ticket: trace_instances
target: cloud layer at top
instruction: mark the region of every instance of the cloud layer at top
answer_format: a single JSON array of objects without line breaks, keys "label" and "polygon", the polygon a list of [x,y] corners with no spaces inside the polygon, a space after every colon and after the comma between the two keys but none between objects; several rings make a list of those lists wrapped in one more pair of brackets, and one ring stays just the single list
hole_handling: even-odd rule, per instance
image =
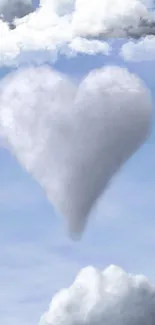
[{"label": "cloud layer at top", "polygon": [[[110,48],[106,41],[110,38],[116,37],[133,38],[139,38],[145,35],[155,34],[155,14],[149,8],[151,4],[143,0],[82,0],[41,0],[39,9],[21,19],[16,20],[16,29],[10,30],[7,24],[1,21],[0,26],[2,38],[1,46],[0,65],[9,65],[18,64],[25,61],[38,60],[39,62],[46,61],[47,57],[44,52],[49,53],[48,59],[52,61],[56,59],[58,53],[62,53],[66,55],[74,55],[77,53],[95,54],[100,52],[106,55],[110,54]],[[11,20],[14,15],[7,5],[4,16],[8,15],[7,20]],[[39,59],[35,56],[29,55],[34,51],[41,51]],[[80,46],[75,46],[80,43]]]},{"label": "cloud layer at top", "polygon": [[74,32],[80,36],[99,37],[99,36],[104,38],[113,37],[128,37],[139,38],[146,34],[154,34],[155,32],[154,15],[141,0],[103,0],[92,1],[88,0],[76,0],[75,7],[75,11],[73,14],[73,19],[72,23]]},{"label": "cloud layer at top", "polygon": [[147,278],[142,275],[136,275],[128,274],[120,268],[113,265],[102,271],[89,266],[81,271],[70,288],[61,290],[53,299],[49,307],[49,309],[42,317],[38,325],[95,325],[147,325],[154,325],[155,315],[155,287],[149,282]]},{"label": "cloud layer at top", "polygon": [[90,212],[97,199],[105,190],[113,176],[146,139],[150,130],[152,113],[152,103],[149,91],[138,77],[119,67],[112,66],[93,71],[77,86],[65,76],[47,67],[21,69],[3,79],[0,85],[0,131],[8,141],[10,148],[24,167],[33,175],[44,188],[48,197],[58,210],[67,218],[69,230],[73,233],[79,233],[83,230]]}]

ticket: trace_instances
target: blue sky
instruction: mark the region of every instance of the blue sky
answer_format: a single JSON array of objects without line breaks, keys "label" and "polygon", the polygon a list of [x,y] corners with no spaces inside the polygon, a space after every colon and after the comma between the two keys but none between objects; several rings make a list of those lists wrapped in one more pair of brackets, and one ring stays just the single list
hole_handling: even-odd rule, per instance
[{"label": "blue sky", "polygon": [[[110,264],[117,264],[129,272],[144,274],[155,282],[155,261],[154,257],[155,245],[154,229],[155,225],[155,175],[154,171],[155,161],[155,133],[153,120],[153,130],[148,140],[126,164],[113,180],[112,184],[92,214],[92,218],[80,242],[73,242],[67,236],[65,230],[65,222],[58,214],[52,205],[48,202],[42,189],[22,168],[13,156],[5,148],[0,148],[0,284],[0,322],[4,325],[20,324],[25,325],[36,324],[43,312],[47,309],[52,297],[56,291],[72,283],[78,271],[84,266],[89,265],[104,268]],[[62,56],[53,66],[58,70],[64,72],[75,78],[81,78],[91,70],[107,64],[114,64],[127,67],[131,71],[137,73],[151,90],[154,103],[155,83],[155,62],[125,63],[117,54],[115,50],[111,56],[96,55],[92,57],[87,55],[78,55],[74,58],[68,59]],[[4,77],[11,69],[1,68],[0,73],[0,78]],[[119,43],[115,43],[115,49],[119,47]]]},{"label": "blue sky", "polygon": [[[9,325],[14,323],[28,325],[38,322],[40,316],[47,308],[54,293],[61,288],[71,284],[79,269],[87,265],[92,265],[102,268],[111,264],[119,265],[127,271],[134,273],[143,273],[155,282],[155,262],[154,258],[155,242],[154,232],[155,222],[155,207],[154,200],[155,176],[154,172],[155,160],[154,145],[155,137],[154,129],[148,140],[126,164],[118,175],[114,179],[105,196],[100,201],[80,242],[73,242],[69,240],[65,232],[65,223],[47,200],[43,191],[40,187],[21,167],[13,156],[5,148],[0,148],[0,220],[1,224],[0,231],[0,319],[3,324]],[[105,63],[104,57],[96,57],[92,58],[85,56],[77,57],[69,61],[61,57],[54,67],[59,70],[69,74],[76,78],[86,73],[93,68],[101,66]],[[148,63],[129,64],[128,68],[141,76],[152,91],[154,97],[154,72],[155,68],[154,62]],[[115,64],[124,65],[124,63],[114,56],[108,60]],[[6,70],[1,70],[1,77],[5,74]]]}]

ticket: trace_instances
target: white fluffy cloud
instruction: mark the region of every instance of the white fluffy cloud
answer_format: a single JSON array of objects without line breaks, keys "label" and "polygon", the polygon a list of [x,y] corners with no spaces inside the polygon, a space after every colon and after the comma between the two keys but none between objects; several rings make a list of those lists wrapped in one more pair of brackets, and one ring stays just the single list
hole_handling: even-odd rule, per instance
[{"label": "white fluffy cloud", "polygon": [[[16,27],[14,30],[10,30],[8,25],[0,20],[0,26],[2,38],[0,53],[0,65],[7,65],[5,66],[17,65],[24,62],[35,61],[41,63],[47,60],[47,52],[48,54],[48,60],[55,61],[58,53],[61,53],[69,55],[73,52],[77,52],[94,54],[100,52],[108,55],[110,47],[107,43],[99,41],[94,43],[84,38],[78,38],[74,35],[71,23],[71,13],[74,7],[74,2],[67,0],[55,1],[43,0],[40,5],[39,9],[21,19],[16,20]],[[33,56],[34,51],[38,51],[37,55]]]},{"label": "white fluffy cloud", "polygon": [[143,325],[154,325],[155,315],[155,288],[144,275],[133,275],[127,273],[119,267],[112,265],[103,271],[90,267],[81,270],[81,271],[70,288],[61,290],[53,299],[49,307],[49,309],[42,317],[38,325],[95,325]]},{"label": "white fluffy cloud", "polygon": [[103,53],[103,54],[107,55],[110,53],[110,49],[107,43],[98,41],[99,40],[89,40],[85,38],[78,37],[74,39],[73,40],[69,45],[68,48],[68,56],[70,52],[70,54],[73,55],[77,53],[82,53],[92,55],[99,53]]},{"label": "white fluffy cloud", "polygon": [[155,28],[150,25],[154,15],[150,12],[145,4],[140,0],[103,0],[98,0],[94,1],[86,0],[76,0],[75,7],[75,11],[73,14],[73,19],[72,23],[74,32],[81,36],[99,37],[97,36],[110,37],[127,37],[129,36],[138,38],[147,33],[155,33]]},{"label": "white fluffy cloud", "polygon": [[136,43],[132,41],[129,42],[124,45],[123,46],[121,50],[120,54],[126,62],[127,61],[148,61],[155,60],[155,37],[153,36],[148,36],[144,38],[143,38],[138,42]]},{"label": "white fluffy cloud", "polygon": [[1,132],[8,141],[11,149],[24,167],[35,177],[45,190],[48,197],[59,211],[67,218],[70,231],[77,233],[82,231],[93,205],[101,194],[106,188],[111,178],[125,162],[139,147],[145,140],[150,129],[152,110],[152,105],[149,91],[138,77],[129,73],[127,69],[112,66],[93,71],[77,86],[65,76],[47,67],[21,69],[3,79],[0,85],[0,124]]},{"label": "white fluffy cloud", "polygon": [[[70,49],[74,44],[74,53],[76,50],[82,53],[94,54],[100,52],[106,55],[109,54],[108,45],[104,41],[112,37],[127,37],[139,38],[144,35],[155,34],[155,14],[147,7],[151,4],[143,0],[76,0],[41,0],[39,9],[21,19],[16,20],[16,29],[10,30],[7,24],[1,21],[0,25],[2,41],[1,42],[0,65],[9,65],[18,64],[22,62],[31,60],[31,55],[33,51],[40,51],[42,57],[41,61],[46,61],[47,57],[45,51],[49,53],[50,60],[55,60],[58,53],[70,54]],[[93,37],[97,38],[97,42],[95,45]],[[10,15],[10,8],[6,13]],[[14,12],[12,16],[16,16]]]}]

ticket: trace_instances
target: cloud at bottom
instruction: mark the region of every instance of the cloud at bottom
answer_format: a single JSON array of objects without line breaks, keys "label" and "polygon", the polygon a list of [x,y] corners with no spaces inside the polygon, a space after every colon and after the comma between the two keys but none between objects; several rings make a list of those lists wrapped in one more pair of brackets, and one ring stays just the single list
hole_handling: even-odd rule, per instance
[{"label": "cloud at bottom", "polygon": [[64,289],[55,295],[49,307],[49,309],[41,318],[39,325],[90,325],[115,325],[143,325],[141,324],[153,325],[155,317],[155,288],[144,275],[135,275],[129,274],[117,266],[112,265],[102,271],[90,266],[81,270],[74,282],[68,289]]}]

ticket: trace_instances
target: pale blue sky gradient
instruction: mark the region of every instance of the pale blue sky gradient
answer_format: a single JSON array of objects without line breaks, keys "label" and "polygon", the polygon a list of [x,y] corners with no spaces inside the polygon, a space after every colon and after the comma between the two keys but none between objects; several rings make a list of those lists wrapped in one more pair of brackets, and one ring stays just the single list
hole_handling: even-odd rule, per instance
[{"label": "pale blue sky gradient", "polygon": [[[105,196],[100,201],[80,242],[72,242],[65,234],[65,222],[57,213],[48,201],[42,189],[21,167],[13,156],[5,148],[0,148],[0,289],[0,323],[4,325],[36,325],[42,313],[46,310],[53,295],[56,291],[71,284],[80,268],[87,265],[92,265],[102,268],[111,264],[116,264],[128,271],[134,273],[143,273],[155,282],[155,261],[154,256],[155,246],[155,132],[153,125],[152,133],[145,145],[132,157],[113,181]],[[54,66],[58,70],[68,74],[74,78],[81,78],[92,69],[101,67],[105,64],[117,64],[121,66],[127,66],[130,71],[137,73],[151,90],[154,101],[155,83],[155,61],[125,64],[116,51],[108,58],[100,55],[93,57],[81,55],[71,59],[61,57]],[[0,73],[1,78],[10,70],[1,68]],[[118,42],[115,48],[120,47]]]}]

